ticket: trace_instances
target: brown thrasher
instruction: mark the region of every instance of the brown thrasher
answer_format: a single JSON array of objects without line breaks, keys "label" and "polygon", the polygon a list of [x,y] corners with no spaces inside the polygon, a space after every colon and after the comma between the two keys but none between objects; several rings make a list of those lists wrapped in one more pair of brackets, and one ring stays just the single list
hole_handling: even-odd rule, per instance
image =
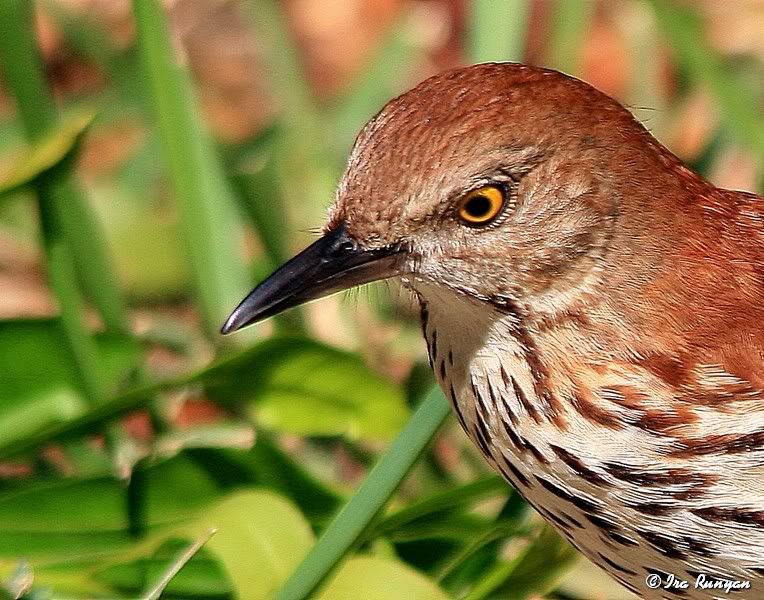
[{"label": "brown thrasher", "polygon": [[477,65],[441,73],[387,104],[359,133],[323,236],[260,285],[234,311],[222,330],[226,333],[301,303],[354,285],[397,276],[418,298],[431,364],[465,431],[493,466],[575,547],[635,593],[646,598],[764,598],[764,201],[754,194],[718,189],[691,171],[657,141],[620,104],[585,83],[553,71],[506,63]]}]

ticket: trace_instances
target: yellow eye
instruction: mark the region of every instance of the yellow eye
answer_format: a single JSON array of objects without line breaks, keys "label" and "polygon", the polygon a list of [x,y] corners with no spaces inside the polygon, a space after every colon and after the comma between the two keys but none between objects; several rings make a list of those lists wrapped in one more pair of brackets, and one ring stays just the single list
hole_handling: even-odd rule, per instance
[{"label": "yellow eye", "polygon": [[460,201],[458,207],[458,215],[467,225],[486,225],[491,221],[500,213],[505,201],[505,195],[503,189],[496,186],[485,186],[467,193]]}]

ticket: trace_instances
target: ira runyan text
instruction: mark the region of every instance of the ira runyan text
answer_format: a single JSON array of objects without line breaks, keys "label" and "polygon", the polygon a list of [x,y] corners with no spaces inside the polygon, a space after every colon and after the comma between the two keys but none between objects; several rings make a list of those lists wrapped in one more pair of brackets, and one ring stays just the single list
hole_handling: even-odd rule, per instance
[{"label": "ira runyan text", "polygon": [[738,580],[712,576],[701,573],[692,581],[685,580],[669,573],[660,574],[652,573],[646,577],[645,583],[649,589],[669,589],[684,590],[692,587],[696,589],[717,590],[721,590],[726,594],[740,590],[750,589],[751,585],[750,580]]}]

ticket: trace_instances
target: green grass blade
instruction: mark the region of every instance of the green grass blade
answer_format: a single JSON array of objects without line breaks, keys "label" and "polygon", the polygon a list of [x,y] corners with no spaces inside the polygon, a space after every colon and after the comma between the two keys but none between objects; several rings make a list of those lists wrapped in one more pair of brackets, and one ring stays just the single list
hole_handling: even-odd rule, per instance
[{"label": "green grass blade", "polygon": [[464,600],[483,600],[487,598],[509,578],[522,559],[522,555],[513,558],[511,561],[500,562],[490,569],[471,591],[465,596]]},{"label": "green grass blade", "polygon": [[468,45],[467,51],[471,61],[475,62],[496,61],[511,61],[520,62],[524,59],[527,27],[531,4],[529,0],[505,0],[499,3],[492,0],[475,0],[469,4]]},{"label": "green grass blade", "polygon": [[434,572],[435,579],[439,582],[445,582],[450,578],[458,590],[460,578],[469,578],[470,561],[481,559],[475,556],[481,552],[484,556],[483,560],[494,561],[499,557],[500,544],[515,536],[528,536],[529,528],[523,525],[530,508],[526,502],[513,488],[492,525],[485,528],[480,536],[471,535],[468,542],[444,558],[437,567]]},{"label": "green grass blade", "polygon": [[43,137],[55,127],[56,109],[44,78],[41,61],[32,32],[32,23],[34,4],[26,0],[8,0],[0,4],[0,14],[6,26],[0,40],[0,50],[4,67],[4,78],[17,99],[17,108],[22,126],[29,140],[34,142]]},{"label": "green grass blade", "polygon": [[[279,127],[274,127],[262,134],[256,149],[240,152],[228,152],[227,163],[228,176],[243,212],[258,234],[267,258],[268,270],[274,270],[289,259],[291,254],[289,230],[286,217],[286,208],[283,198],[278,161],[278,138],[280,134]],[[295,309],[277,315],[274,319],[279,331],[297,333],[306,331],[301,309]],[[259,280],[263,273],[254,273]]]},{"label": "green grass blade", "polygon": [[458,507],[503,493],[507,493],[510,489],[505,481],[497,476],[491,476],[438,493],[410,505],[382,519],[373,526],[368,533],[369,539],[390,533],[421,517],[434,513]]},{"label": "green grass blade", "polygon": [[[78,226],[72,218],[86,218],[85,213],[75,214],[86,206],[67,170],[70,165],[60,163],[57,167],[35,179],[35,186],[38,196],[43,243],[46,251],[48,279],[52,290],[58,301],[61,323],[83,394],[90,406],[94,407],[100,404],[105,394],[104,372],[97,355],[95,344],[82,320],[83,308],[77,281],[74,249],[77,244],[74,234]],[[56,127],[55,109],[46,88],[39,59],[32,35],[32,7],[28,2],[10,1],[0,5],[0,19],[12,24],[0,38],[0,48],[10,86],[16,97],[20,117],[28,138],[33,142],[42,142]],[[121,329],[127,328],[120,304],[106,306],[106,314],[114,317],[113,327]]]},{"label": "green grass blade", "polygon": [[510,597],[520,599],[542,596],[550,592],[579,557],[578,552],[566,541],[561,538],[551,526],[544,524],[533,541],[525,550],[510,561],[499,563],[484,576],[467,596],[465,600],[480,600],[491,597]]},{"label": "green grass blade", "polygon": [[263,133],[255,148],[236,151],[228,151],[227,166],[230,181],[244,212],[258,233],[271,269],[275,269],[288,260],[292,252],[289,243],[289,233],[286,221],[286,212],[281,192],[276,158],[278,139],[282,134],[279,127],[274,127]]},{"label": "green grass blade", "polygon": [[171,564],[158,580],[143,596],[141,600],[158,600],[167,586],[180,571],[207,542],[216,533],[216,529],[212,528],[185,549]]},{"label": "green grass blade", "polygon": [[[275,157],[282,193],[286,206],[299,207],[299,212],[294,215],[301,220],[294,222],[297,227],[314,226],[325,214],[325,206],[334,196],[335,185],[341,170],[342,162],[333,160],[326,151],[328,140],[326,126],[319,113],[310,88],[301,67],[298,50],[292,39],[292,34],[285,17],[283,4],[274,0],[251,0],[245,4],[249,9],[257,38],[262,41],[272,86],[279,110],[279,121],[281,133],[275,147]],[[282,210],[278,204],[276,210]]]},{"label": "green grass blade", "polygon": [[382,509],[450,413],[450,406],[439,390],[433,389],[426,397],[386,453],[372,470],[357,492],[335,517],[313,548],[276,596],[277,600],[300,600],[310,597],[341,562],[344,557],[362,536],[373,519]]},{"label": "green grass blade", "polygon": [[[129,330],[126,307],[101,233],[94,214],[75,180],[67,170],[61,169],[51,181],[57,182],[49,188],[50,208],[55,211],[56,228],[60,229],[70,249],[75,269],[88,297],[95,305],[107,328],[115,332],[123,333]],[[33,3],[26,0],[7,0],[0,3],[0,21],[6,24],[0,37],[0,58],[3,62],[5,79],[15,97],[21,123],[28,139],[32,143],[42,140],[57,128],[57,119],[55,106],[47,87],[40,58],[33,35],[32,22]]]},{"label": "green grass blade", "polygon": [[438,565],[433,574],[434,579],[440,584],[451,575],[471,557],[481,549],[493,542],[521,533],[518,529],[517,525],[504,522],[500,522],[484,528],[482,531],[475,531],[471,539],[456,552],[442,563]]},{"label": "green grass blade", "polygon": [[[201,126],[188,75],[177,63],[172,51],[165,14],[158,0],[133,0],[137,31],[137,43],[164,157],[176,195],[187,251],[192,267],[195,294],[207,332],[214,340],[225,317],[248,289],[250,282],[240,256],[233,201],[227,187],[220,160],[214,151],[208,134]],[[241,341],[249,336],[245,333]]]},{"label": "green grass blade", "polygon": [[79,290],[77,286],[74,264],[69,247],[55,221],[54,208],[50,205],[55,203],[59,182],[42,180],[38,186],[38,194],[41,208],[40,215],[42,224],[43,238],[46,253],[49,284],[58,301],[62,326],[76,370],[82,392],[90,407],[100,406],[106,394],[104,373],[97,354],[95,343],[82,321],[83,308]]}]

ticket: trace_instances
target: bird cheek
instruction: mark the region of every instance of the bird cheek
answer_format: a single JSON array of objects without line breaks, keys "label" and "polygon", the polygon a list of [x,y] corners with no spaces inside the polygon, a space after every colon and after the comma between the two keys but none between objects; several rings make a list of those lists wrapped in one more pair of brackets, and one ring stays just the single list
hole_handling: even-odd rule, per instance
[{"label": "bird cheek", "polygon": [[412,258],[410,273],[414,275],[415,278],[419,278],[433,280],[437,280],[441,272],[440,262],[436,257],[429,255],[417,255]]}]

